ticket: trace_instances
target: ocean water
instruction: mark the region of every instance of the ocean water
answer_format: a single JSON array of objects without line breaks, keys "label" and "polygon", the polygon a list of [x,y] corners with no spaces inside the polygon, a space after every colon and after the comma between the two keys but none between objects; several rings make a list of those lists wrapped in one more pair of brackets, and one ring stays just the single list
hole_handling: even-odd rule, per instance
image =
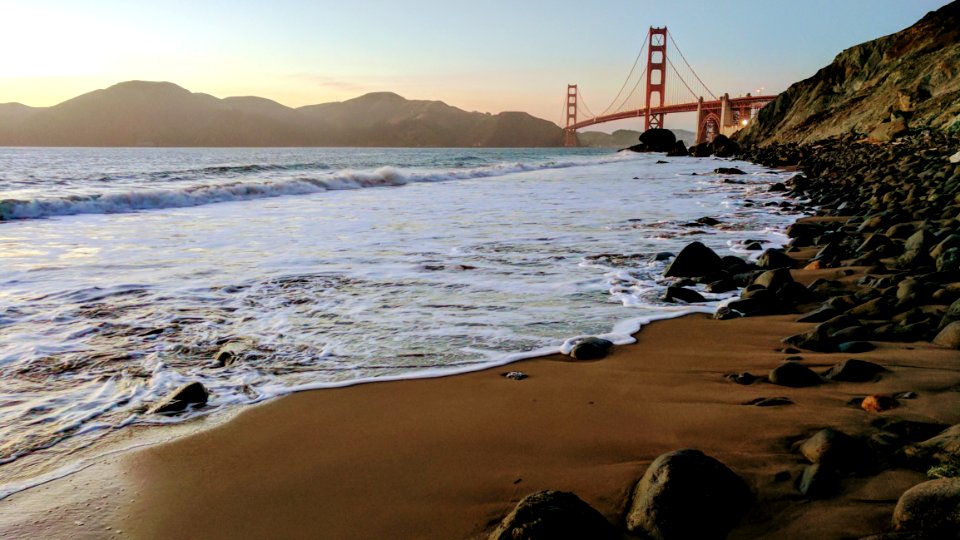
[{"label": "ocean water", "polygon": [[[742,248],[746,239],[781,245],[783,229],[796,218],[767,187],[790,176],[741,162],[578,149],[0,149],[0,464],[0,498],[30,483],[30,478],[67,467],[80,449],[95,448],[99,438],[132,425],[164,424],[238,407],[302,389],[332,387],[379,379],[433,376],[480,369],[565,349],[580,335],[601,335],[626,344],[645,321],[712,310],[729,295],[709,295],[703,304],[669,304],[660,300],[668,282],[660,277],[667,263],[653,258],[698,239],[723,254],[751,255]],[[171,418],[146,412],[179,384],[200,380],[212,393],[208,406]],[[223,367],[213,360],[223,346],[236,351],[235,362]],[[717,166],[737,166],[751,174],[731,177],[711,173]],[[706,215],[722,221],[707,227],[693,221]]]}]

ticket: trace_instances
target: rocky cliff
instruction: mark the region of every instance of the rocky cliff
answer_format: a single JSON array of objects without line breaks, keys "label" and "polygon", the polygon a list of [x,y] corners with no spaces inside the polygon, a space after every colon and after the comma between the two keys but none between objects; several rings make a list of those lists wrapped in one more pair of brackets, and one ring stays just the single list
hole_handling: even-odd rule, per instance
[{"label": "rocky cliff", "polygon": [[559,146],[563,142],[562,130],[553,123],[520,112],[505,112],[496,115],[465,111],[438,101],[409,100],[389,92],[371,93],[348,101],[308,106],[295,109],[264,98],[252,97],[233,97],[221,99],[202,93],[194,93],[172,83],[132,81],[82,95],[52,107],[35,108],[17,104],[0,104],[0,146],[329,146],[458,147],[474,146],[527,147]]},{"label": "rocky cliff", "polygon": [[907,127],[927,127],[955,132],[960,131],[960,0],[928,14],[914,25],[900,32],[852,47],[839,54],[831,64],[818,71],[814,76],[794,84],[773,102],[762,109],[755,123],[737,135],[739,141],[762,146],[774,142],[810,142],[836,135],[856,133],[887,140],[900,134]]}]

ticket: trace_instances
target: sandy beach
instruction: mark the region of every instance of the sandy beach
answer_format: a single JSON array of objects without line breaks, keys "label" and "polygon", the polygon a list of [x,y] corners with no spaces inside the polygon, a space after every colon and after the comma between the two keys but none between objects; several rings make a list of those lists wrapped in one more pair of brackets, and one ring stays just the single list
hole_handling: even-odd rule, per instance
[{"label": "sandy beach", "polygon": [[[828,383],[814,388],[788,388],[763,382],[743,387],[724,379],[726,373],[748,371],[761,376],[784,360],[782,337],[810,328],[791,315],[716,321],[702,314],[650,324],[639,333],[637,344],[617,348],[607,359],[580,363],[558,355],[508,366],[530,376],[519,382],[501,377],[504,368],[439,379],[400,381],[300,393],[250,408],[227,423],[171,442],[108,458],[81,472],[5,499],[0,526],[7,538],[67,537],[176,538],[484,538],[521,497],[542,489],[573,491],[614,523],[621,523],[632,487],[656,455],[680,448],[697,448],[725,463],[747,480],[759,500],[729,538],[830,538],[866,536],[885,529],[899,494],[925,477],[912,471],[891,470],[872,477],[847,477],[839,498],[809,502],[793,486],[805,463],[790,445],[826,426],[865,435],[878,415],[956,424],[960,417],[960,368],[954,351],[927,344],[886,344],[856,357],[881,363],[889,369],[877,383]],[[858,395],[915,391],[918,397],[880,415],[847,404]],[[803,352],[802,364],[823,370],[851,354]],[[758,407],[743,404],[756,398],[782,396],[794,401],[790,406]],[[803,280],[835,270],[794,271]]]}]

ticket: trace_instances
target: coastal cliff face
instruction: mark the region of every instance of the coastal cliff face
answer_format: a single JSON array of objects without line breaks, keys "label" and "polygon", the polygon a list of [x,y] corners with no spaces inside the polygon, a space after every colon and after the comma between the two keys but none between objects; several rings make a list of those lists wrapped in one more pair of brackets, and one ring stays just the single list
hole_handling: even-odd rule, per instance
[{"label": "coastal cliff face", "polygon": [[831,64],[818,71],[814,76],[794,84],[760,112],[755,123],[736,136],[743,143],[760,146],[778,142],[810,142],[837,135],[856,133],[886,139],[905,128],[923,126],[960,133],[960,0],[928,14],[912,26],[900,32],[852,47],[839,54]]},{"label": "coastal cliff face", "polygon": [[438,101],[410,100],[389,92],[372,93],[347,101],[293,108],[260,97],[232,97],[221,99],[203,93],[194,93],[172,83],[132,81],[82,95],[52,107],[35,108],[13,103],[0,105],[0,146],[378,146],[401,147],[541,147],[562,145],[562,130],[553,123],[520,112],[504,112],[496,115],[465,111]]}]

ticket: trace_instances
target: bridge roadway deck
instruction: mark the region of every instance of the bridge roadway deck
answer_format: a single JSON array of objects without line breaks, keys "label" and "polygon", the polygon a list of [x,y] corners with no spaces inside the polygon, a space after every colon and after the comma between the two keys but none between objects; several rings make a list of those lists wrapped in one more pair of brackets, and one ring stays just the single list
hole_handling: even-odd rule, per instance
[{"label": "bridge roadway deck", "polygon": [[[596,117],[576,123],[566,128],[576,130],[590,126],[612,121],[646,116],[647,110],[644,108],[620,112]],[[774,100],[778,96],[747,96],[728,99],[732,109],[737,109],[759,105],[764,105]],[[697,112],[698,102],[678,104],[650,108],[650,114],[664,114],[690,112]],[[712,101],[704,101],[702,105],[704,110],[719,110],[721,106],[721,99]]]}]

